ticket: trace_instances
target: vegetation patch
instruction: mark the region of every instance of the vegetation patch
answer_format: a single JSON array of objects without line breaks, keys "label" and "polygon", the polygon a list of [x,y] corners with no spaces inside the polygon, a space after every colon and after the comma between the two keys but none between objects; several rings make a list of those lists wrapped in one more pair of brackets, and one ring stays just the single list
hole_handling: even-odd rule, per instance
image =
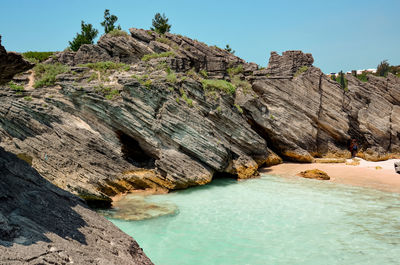
[{"label": "vegetation patch", "polygon": [[203,78],[208,78],[208,72],[204,69],[202,70],[200,70],[199,73]]},{"label": "vegetation patch", "polygon": [[38,63],[42,62],[46,60],[54,54],[54,52],[39,52],[30,51],[22,53],[23,58],[31,62],[32,63]]},{"label": "vegetation patch", "polygon": [[212,90],[210,91],[218,90],[222,91],[228,94],[233,95],[236,91],[236,87],[231,83],[225,80],[209,79],[205,79],[201,81],[203,86],[203,89],[206,90]]},{"label": "vegetation patch", "polygon": [[308,70],[308,66],[304,66],[300,67],[294,75],[294,77],[296,77],[300,75]]},{"label": "vegetation patch", "polygon": [[26,96],[25,95],[24,100],[28,101],[32,101],[32,97],[30,96]]},{"label": "vegetation patch", "polygon": [[170,57],[174,57],[177,55],[174,52],[170,51],[166,52],[158,53],[148,54],[147,54],[142,57],[142,61],[144,61],[146,62],[152,59],[163,58]]},{"label": "vegetation patch", "polygon": [[172,83],[173,83],[173,84],[177,82],[177,78],[175,73],[173,71],[169,71],[171,72],[167,74],[166,78],[167,82]]},{"label": "vegetation patch", "polygon": [[120,94],[119,90],[115,89],[113,89],[110,87],[105,87],[105,86],[101,84],[101,85],[95,87],[97,92],[101,94],[108,100],[112,100]]},{"label": "vegetation patch", "polygon": [[243,114],[243,110],[238,104],[234,104],[234,105],[237,109],[239,113]]},{"label": "vegetation patch", "polygon": [[8,84],[10,88],[11,89],[16,92],[17,95],[22,94],[23,90],[24,92],[24,87],[20,85],[15,84],[13,81],[10,81]]},{"label": "vegetation patch", "polygon": [[183,89],[181,87],[180,91],[182,99],[186,102],[189,107],[193,107],[193,100],[187,97],[187,95]]},{"label": "vegetation patch", "polygon": [[359,80],[363,82],[367,82],[368,80],[368,72],[365,71],[360,74],[355,76],[359,79]]},{"label": "vegetation patch", "polygon": [[129,34],[127,32],[120,29],[113,29],[113,30],[107,33],[109,35],[113,37],[118,37],[120,36],[125,37],[129,37]]},{"label": "vegetation patch", "polygon": [[57,64],[38,64],[34,67],[34,71],[36,80],[33,87],[36,88],[44,87],[49,86],[54,86],[56,81],[56,76],[59,74],[65,73],[71,70],[70,69],[70,68],[66,66],[59,63],[55,63]]},{"label": "vegetation patch", "polygon": [[230,77],[231,75],[231,77],[238,74],[243,73],[243,65],[239,65],[236,67],[232,68],[228,68],[227,71]]},{"label": "vegetation patch", "polygon": [[240,88],[242,88],[243,93],[246,93],[252,89],[251,83],[246,80],[241,80],[239,76],[234,76],[232,79],[232,83],[235,87]]}]

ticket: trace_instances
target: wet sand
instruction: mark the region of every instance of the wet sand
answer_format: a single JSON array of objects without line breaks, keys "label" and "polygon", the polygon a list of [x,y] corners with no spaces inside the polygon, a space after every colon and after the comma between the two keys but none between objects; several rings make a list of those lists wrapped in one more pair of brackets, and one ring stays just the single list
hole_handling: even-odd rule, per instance
[{"label": "wet sand", "polygon": [[265,168],[260,170],[260,173],[265,174],[278,175],[284,177],[293,177],[302,171],[313,169],[318,169],[326,172],[331,178],[329,181],[337,183],[372,188],[384,191],[400,193],[400,174],[397,174],[394,169],[394,162],[399,160],[395,159],[378,162],[371,162],[360,159],[360,165],[347,165],[344,163],[315,163],[309,164],[289,163],[285,163]]}]

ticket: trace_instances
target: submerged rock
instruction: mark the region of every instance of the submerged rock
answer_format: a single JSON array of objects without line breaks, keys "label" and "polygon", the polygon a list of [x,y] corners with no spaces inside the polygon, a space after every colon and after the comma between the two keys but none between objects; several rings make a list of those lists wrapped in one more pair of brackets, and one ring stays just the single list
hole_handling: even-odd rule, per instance
[{"label": "submerged rock", "polygon": [[314,179],[321,180],[329,180],[330,178],[326,172],[317,169],[313,169],[311,170],[307,170],[299,173],[298,175],[304,178]]}]

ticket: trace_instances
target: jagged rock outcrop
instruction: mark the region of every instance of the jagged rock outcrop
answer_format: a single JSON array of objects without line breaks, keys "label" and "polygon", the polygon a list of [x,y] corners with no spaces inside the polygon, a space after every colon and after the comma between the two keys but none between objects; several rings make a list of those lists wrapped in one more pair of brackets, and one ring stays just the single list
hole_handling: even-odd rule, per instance
[{"label": "jagged rock outcrop", "polygon": [[[265,69],[258,69],[257,65],[248,63],[224,50],[184,37],[168,33],[160,35],[150,31],[131,29],[129,34],[103,35],[96,45],[84,45],[76,52],[62,51],[46,63],[60,62],[71,66],[68,71],[59,75],[55,86],[23,91],[19,95],[6,87],[0,91],[0,129],[1,145],[8,151],[31,158],[33,167],[49,180],[62,188],[85,197],[100,199],[102,203],[109,203],[108,197],[135,189],[150,189],[165,191],[205,184],[221,174],[244,178],[257,177],[259,166],[280,163],[283,159],[310,163],[316,157],[349,157],[348,142],[352,137],[358,139],[361,150],[359,154],[368,159],[379,160],[400,153],[400,125],[399,112],[400,78],[390,74],[386,77],[369,76],[368,82],[363,82],[348,74],[348,89],[343,89],[312,65],[313,57],[300,51],[287,51],[280,56],[272,52],[269,66]],[[94,65],[76,66],[106,60],[121,63],[112,67],[105,64],[98,68]]]},{"label": "jagged rock outcrop", "polygon": [[397,113],[400,103],[398,96],[400,92],[400,79],[390,73],[387,77],[378,77],[370,75],[368,82],[363,82],[351,75],[346,75],[348,82],[348,89],[342,89],[338,83],[328,78],[317,68],[309,65],[313,60],[309,54],[303,54],[296,51],[288,51],[281,56],[271,53],[271,60],[273,67],[267,67],[271,74],[266,74],[266,69],[254,72],[253,89],[259,98],[250,97],[241,100],[243,107],[257,131],[267,139],[270,147],[285,159],[303,162],[311,162],[314,157],[344,157],[348,156],[347,148],[349,140],[353,138],[358,139],[363,149],[360,155],[372,160],[386,159],[391,154],[399,154],[399,121]]},{"label": "jagged rock outcrop", "polygon": [[131,28],[130,31],[131,35],[123,34],[116,36],[108,34],[101,37],[96,45],[82,45],[76,53],[69,51],[60,52],[48,60],[49,63],[58,62],[69,65],[75,65],[84,64],[90,62],[111,61],[131,64],[139,62],[145,55],[167,52],[172,53],[166,58],[166,61],[174,71],[185,72],[193,68],[197,71],[202,70],[206,70],[210,76],[222,78],[227,75],[227,69],[241,64],[246,65],[249,71],[257,69],[256,64],[248,64],[243,60],[222,49],[215,46],[211,47],[201,42],[182,36],[168,33],[161,35],[153,31]]},{"label": "jagged rock outcrop", "polygon": [[135,241],[130,237],[122,232],[110,222],[89,209],[79,198],[57,187],[43,178],[27,163],[19,159],[14,155],[6,152],[0,146],[0,263],[5,265],[32,264],[152,264]]},{"label": "jagged rock outcrop", "polygon": [[3,46],[1,44],[1,34],[0,37],[0,85],[9,82],[14,76],[14,75],[28,70],[32,68],[34,65],[27,61],[23,59],[21,55],[17,53],[11,52],[7,52]]}]

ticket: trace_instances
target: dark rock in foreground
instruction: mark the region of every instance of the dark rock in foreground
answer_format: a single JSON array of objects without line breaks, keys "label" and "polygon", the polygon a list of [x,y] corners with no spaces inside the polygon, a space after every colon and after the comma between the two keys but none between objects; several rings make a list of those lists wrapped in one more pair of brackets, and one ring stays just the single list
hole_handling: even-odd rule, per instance
[{"label": "dark rock in foreground", "polygon": [[298,175],[304,178],[314,179],[321,180],[330,180],[330,178],[326,172],[317,169],[313,169],[311,170],[307,170],[299,173]]},{"label": "dark rock in foreground", "polygon": [[14,75],[28,70],[32,68],[34,65],[27,61],[23,59],[21,55],[16,53],[11,52],[7,52],[3,46],[1,44],[1,35],[0,38],[0,85],[9,82],[14,76]]},{"label": "dark rock in foreground", "polygon": [[137,243],[133,239],[122,232],[106,219],[91,210],[77,197],[55,186],[43,178],[27,163],[0,148],[0,264],[100,264],[152,264]]},{"label": "dark rock in foreground", "polygon": [[394,165],[396,173],[400,174],[400,162],[395,162]]}]

